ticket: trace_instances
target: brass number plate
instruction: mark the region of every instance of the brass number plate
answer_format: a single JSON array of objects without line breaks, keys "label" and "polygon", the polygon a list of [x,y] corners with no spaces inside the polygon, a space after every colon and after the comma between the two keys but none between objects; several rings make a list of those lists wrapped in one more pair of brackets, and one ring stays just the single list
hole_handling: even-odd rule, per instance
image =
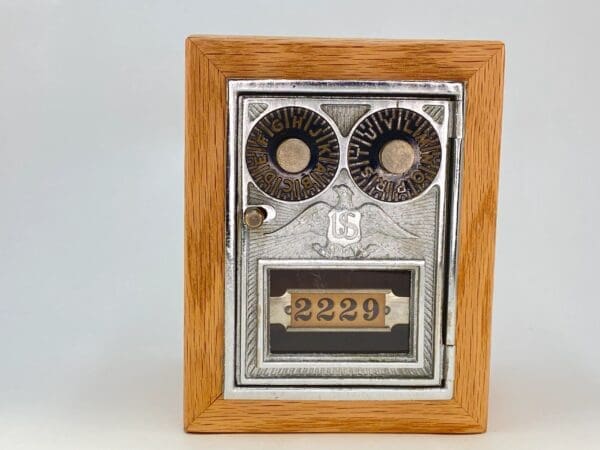
[{"label": "brass number plate", "polygon": [[380,328],[385,327],[385,319],[386,297],[385,292],[360,292],[348,290],[331,292],[325,291],[297,291],[291,292],[291,309],[290,328]]}]

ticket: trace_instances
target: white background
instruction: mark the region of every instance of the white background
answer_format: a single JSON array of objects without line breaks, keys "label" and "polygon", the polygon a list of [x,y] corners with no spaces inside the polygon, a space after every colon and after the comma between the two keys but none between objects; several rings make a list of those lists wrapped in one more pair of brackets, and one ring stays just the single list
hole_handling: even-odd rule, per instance
[{"label": "white background", "polygon": [[[598,279],[599,232],[598,131],[599,14],[597,2],[565,1],[308,1],[163,1],[0,1],[0,449],[172,448],[349,449],[355,448],[504,449],[600,448],[596,440],[600,418],[600,337]],[[497,39],[506,42],[506,81],[498,224],[489,421],[489,433],[475,436],[329,435],[186,436],[182,429],[183,216],[184,38],[192,33],[351,37]]]}]

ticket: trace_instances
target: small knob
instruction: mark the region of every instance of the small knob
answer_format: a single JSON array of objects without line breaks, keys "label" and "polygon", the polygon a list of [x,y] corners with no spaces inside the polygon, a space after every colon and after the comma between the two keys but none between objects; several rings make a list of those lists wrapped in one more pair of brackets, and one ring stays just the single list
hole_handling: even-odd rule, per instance
[{"label": "small knob", "polygon": [[260,227],[263,223],[266,217],[266,212],[263,208],[257,207],[250,207],[245,210],[244,215],[244,223],[251,229],[255,229]]}]

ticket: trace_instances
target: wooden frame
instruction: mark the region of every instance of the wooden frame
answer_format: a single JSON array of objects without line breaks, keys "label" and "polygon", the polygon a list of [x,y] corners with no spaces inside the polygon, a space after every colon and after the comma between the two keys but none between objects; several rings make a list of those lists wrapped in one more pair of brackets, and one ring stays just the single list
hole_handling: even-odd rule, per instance
[{"label": "wooden frame", "polygon": [[[504,45],[498,42],[460,41],[410,41],[302,39],[197,36],[188,38],[186,45],[185,278],[185,342],[184,419],[187,432],[366,432],[477,433],[486,430],[491,315],[498,173],[503,83]],[[441,401],[261,401],[223,400],[224,338],[224,253],[225,169],[227,102],[227,80],[232,78],[293,79],[410,80],[443,80],[465,82],[466,92],[464,159],[460,214],[457,287],[456,354],[454,398]]]}]

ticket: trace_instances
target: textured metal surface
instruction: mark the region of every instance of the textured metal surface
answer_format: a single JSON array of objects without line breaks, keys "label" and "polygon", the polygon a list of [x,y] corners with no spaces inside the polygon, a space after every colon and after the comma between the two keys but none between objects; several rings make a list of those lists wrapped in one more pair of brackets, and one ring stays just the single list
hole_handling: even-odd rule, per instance
[{"label": "textured metal surface", "polygon": [[[225,393],[232,398],[448,398],[452,391],[453,350],[446,345],[453,341],[454,273],[446,274],[446,254],[455,259],[456,217],[462,124],[462,86],[456,83],[330,82],[293,82],[269,80],[230,82],[230,136],[229,140],[226,293],[226,330]],[[279,266],[289,264],[389,265],[418,260],[419,283],[410,299],[414,304],[410,309],[413,345],[410,355],[385,354],[381,355],[275,355],[268,352],[268,299],[262,278],[266,267],[274,262]],[[357,186],[349,175],[347,161],[348,137],[366,113],[399,107],[427,114],[440,137],[442,157],[439,171],[431,183],[412,199],[398,203],[383,202],[369,196]],[[254,185],[243,156],[249,133],[258,120],[279,108],[291,105],[308,109],[322,115],[336,131],[340,149],[340,164],[330,185],[309,199],[292,202],[275,199]],[[238,213],[249,206],[262,206],[267,213],[264,225],[251,231],[241,226]],[[347,225],[347,232],[336,234],[331,225],[337,220]],[[448,326],[443,330],[442,314],[444,303],[448,305]],[[448,261],[449,272],[455,271],[454,261]],[[343,385],[364,386],[349,391]],[[421,386],[417,391],[399,386]],[[450,198],[446,189],[447,181],[451,181]],[[258,112],[257,104],[268,106]],[[388,390],[383,386],[398,386]]]},{"label": "textured metal surface", "polygon": [[[277,206],[280,213],[275,220],[253,233],[252,238],[246,241],[245,254],[246,268],[259,267],[266,255],[275,260],[272,264],[290,266],[289,261],[280,261],[291,258],[312,260],[306,267],[330,267],[333,261],[346,260],[350,270],[360,261],[370,267],[403,267],[402,262],[409,261],[417,255],[424,256],[423,288],[412,309],[413,317],[411,325],[414,347],[419,350],[423,361],[422,367],[415,368],[413,363],[391,369],[376,363],[367,367],[363,364],[355,369],[321,364],[313,364],[304,368],[279,368],[276,372],[268,369],[269,364],[262,364],[261,349],[267,348],[260,334],[264,336],[265,316],[258,311],[264,311],[264,290],[259,289],[261,273],[249,269],[245,278],[246,306],[242,319],[247,327],[245,359],[246,375],[250,377],[268,377],[301,376],[404,377],[424,377],[432,374],[434,338],[432,327],[435,305],[434,286],[436,241],[437,187],[413,207],[396,204],[382,208],[360,190],[354,188],[356,200],[346,206],[366,213],[362,220],[361,239],[345,246],[330,241],[327,230],[329,212],[334,211],[340,197],[335,189],[328,190],[320,201],[308,207],[291,203]],[[267,200],[261,192],[253,191],[248,200],[263,205]],[[296,361],[323,359],[304,355],[287,358]],[[339,179],[342,187],[350,183],[347,173],[342,173]],[[415,355],[395,356],[395,360],[414,360]],[[356,359],[364,361],[373,360],[371,355]],[[396,224],[401,220],[406,224],[404,228]],[[286,217],[294,217],[289,223],[284,222]],[[340,356],[330,357],[339,361]],[[301,267],[297,264],[291,267]]]},{"label": "textured metal surface", "polygon": [[427,113],[436,123],[441,124],[443,123],[445,114],[445,110],[444,106],[440,105],[423,105],[423,111]]},{"label": "textured metal surface", "polygon": [[321,108],[336,124],[342,136],[347,137],[352,128],[362,116],[366,114],[371,108],[371,106],[367,104],[351,104],[347,105],[333,104],[322,104]]},{"label": "textured metal surface", "polygon": [[266,110],[268,106],[268,104],[264,103],[250,103],[248,106],[248,115],[251,121],[253,121],[260,116],[262,112]]},{"label": "textured metal surface", "polygon": [[[334,385],[429,385],[434,369],[430,364],[433,348],[432,335],[420,332],[427,317],[432,317],[422,298],[428,290],[422,276],[426,264],[422,261],[405,260],[401,261],[383,260],[325,260],[301,259],[299,260],[263,260],[259,261],[258,281],[260,302],[257,309],[258,315],[250,319],[258,321],[256,327],[249,325],[250,329],[258,331],[258,339],[249,344],[245,379],[253,378],[253,384],[273,384],[283,385],[291,383],[309,385],[317,384]],[[353,355],[348,354],[314,355],[307,354],[295,355],[269,354],[266,345],[267,320],[264,301],[267,292],[264,281],[267,268],[282,266],[295,269],[311,267],[341,268],[348,270],[359,270],[363,268],[386,270],[413,270],[415,275],[409,304],[411,327],[414,331],[413,336],[413,351],[406,355],[401,354]]]}]

